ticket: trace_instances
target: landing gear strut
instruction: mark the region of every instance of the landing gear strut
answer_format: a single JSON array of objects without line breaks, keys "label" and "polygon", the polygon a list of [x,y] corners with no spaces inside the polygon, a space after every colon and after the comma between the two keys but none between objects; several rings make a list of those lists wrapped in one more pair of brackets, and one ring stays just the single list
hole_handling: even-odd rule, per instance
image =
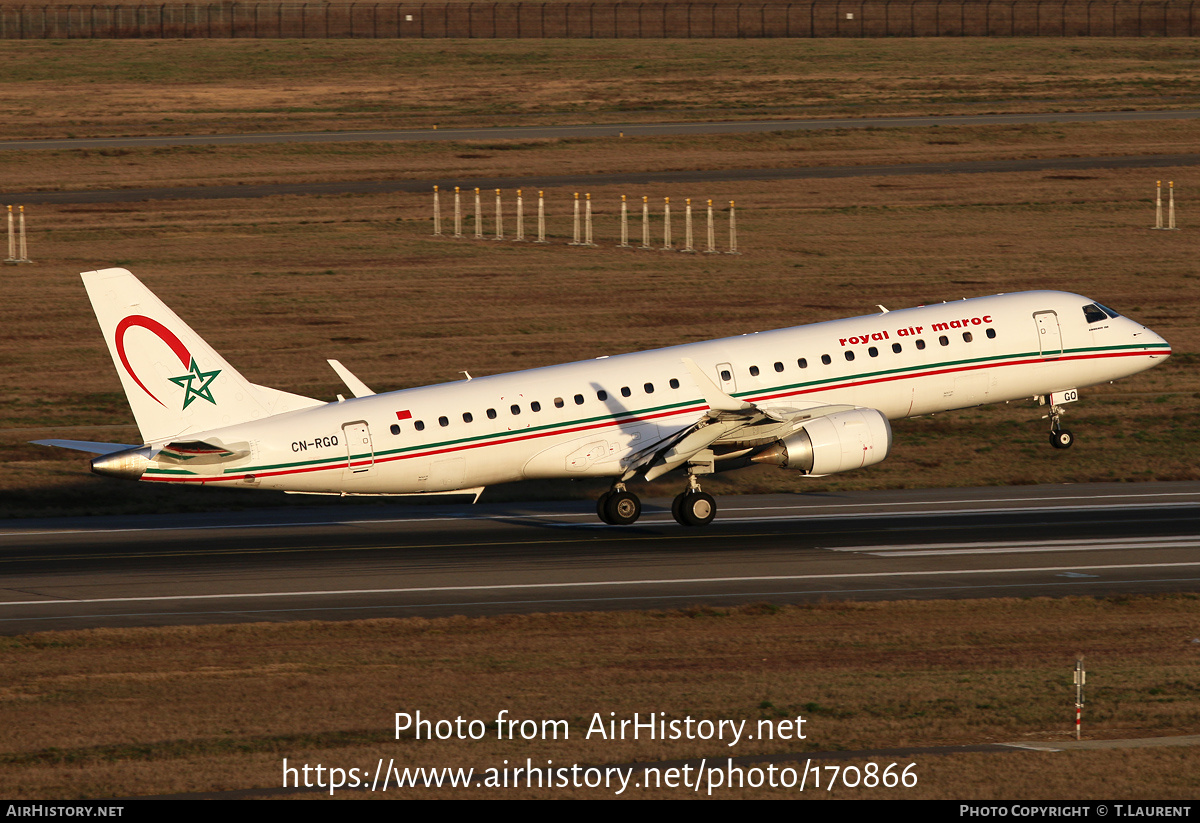
[{"label": "landing gear strut", "polygon": [[708,524],[714,519],[716,512],[715,498],[701,490],[699,484],[694,475],[689,475],[689,488],[674,498],[672,505],[672,513],[675,520],[683,526],[703,526]]}]

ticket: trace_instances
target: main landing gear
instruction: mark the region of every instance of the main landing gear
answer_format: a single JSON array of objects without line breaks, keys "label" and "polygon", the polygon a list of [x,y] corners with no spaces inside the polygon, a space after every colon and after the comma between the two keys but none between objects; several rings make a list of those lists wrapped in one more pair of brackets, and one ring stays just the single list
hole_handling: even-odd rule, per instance
[{"label": "main landing gear", "polygon": [[[685,526],[704,526],[713,521],[718,507],[713,496],[702,491],[694,476],[689,476],[689,488],[674,498],[672,505],[672,515],[677,522]],[[597,502],[597,514],[604,523],[611,525],[630,525],[637,521],[641,513],[641,504],[638,496],[626,490],[624,483],[618,483],[612,489],[600,496]]]},{"label": "main landing gear", "polygon": [[609,491],[600,496],[597,502],[597,514],[602,521],[610,525],[632,525],[641,515],[641,504],[639,498],[634,494],[627,491],[623,483],[618,483]]},{"label": "main landing gear", "polygon": [[703,526],[708,524],[714,519],[716,512],[716,506],[715,499],[709,494],[702,491],[694,475],[689,475],[689,488],[674,498],[672,505],[672,513],[675,520],[683,526]]}]

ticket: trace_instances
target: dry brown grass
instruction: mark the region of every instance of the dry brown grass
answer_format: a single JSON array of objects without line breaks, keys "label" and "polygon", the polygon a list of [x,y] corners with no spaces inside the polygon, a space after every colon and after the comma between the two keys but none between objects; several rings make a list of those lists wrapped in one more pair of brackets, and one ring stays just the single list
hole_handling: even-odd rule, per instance
[{"label": "dry brown grass", "polygon": [[619,41],[377,41],[175,40],[79,41],[0,41],[0,58],[7,68],[0,96],[7,139],[30,137],[403,128],[431,126],[609,122],[845,115],[1195,107],[1200,99],[1197,70],[1200,45],[1187,39],[975,39],[971,38],[836,40]]},{"label": "dry brown grass", "polygon": [[[282,761],[364,768],[383,756],[402,766],[501,766],[503,761],[600,764],[836,749],[1066,740],[1074,723],[1071,676],[1076,654],[1084,653],[1090,677],[1084,731],[1092,740],[1200,733],[1196,688],[1196,597],[1183,595],[1157,598],[1026,600],[689,609],[671,612],[542,615],[48,633],[0,640],[0,766],[9,798],[112,796],[279,785]],[[1186,753],[1151,751],[904,758],[916,761],[920,784],[908,792],[835,791],[833,796],[962,798],[1193,797],[1200,783]],[[734,749],[717,742],[583,739],[594,712],[619,716],[661,711],[669,718],[758,719],[806,717],[805,741],[744,741]],[[418,710],[428,719],[492,719],[504,708],[516,719],[568,719],[571,738],[555,742],[499,741],[492,732],[478,742],[393,739],[393,712]],[[559,793],[508,792],[505,797]]]}]

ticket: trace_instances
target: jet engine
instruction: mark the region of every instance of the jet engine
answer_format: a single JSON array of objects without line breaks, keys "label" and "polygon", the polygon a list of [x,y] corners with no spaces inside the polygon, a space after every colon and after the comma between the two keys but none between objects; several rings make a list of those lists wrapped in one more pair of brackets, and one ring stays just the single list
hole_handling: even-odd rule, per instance
[{"label": "jet engine", "polygon": [[883,413],[874,409],[860,408],[819,417],[805,422],[801,428],[750,458],[753,462],[774,465],[812,475],[825,475],[864,467],[881,462],[889,453],[892,442],[892,433],[889,421]]}]

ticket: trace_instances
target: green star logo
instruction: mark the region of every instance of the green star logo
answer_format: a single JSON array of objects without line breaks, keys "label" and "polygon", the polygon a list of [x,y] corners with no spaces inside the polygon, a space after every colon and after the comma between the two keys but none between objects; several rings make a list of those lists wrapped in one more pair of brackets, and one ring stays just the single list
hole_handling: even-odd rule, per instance
[{"label": "green star logo", "polygon": [[188,374],[182,376],[167,378],[172,382],[185,389],[185,396],[182,408],[186,410],[191,403],[197,398],[202,398],[216,406],[216,402],[211,393],[211,382],[220,374],[220,370],[205,372],[200,371],[193,357]]}]

